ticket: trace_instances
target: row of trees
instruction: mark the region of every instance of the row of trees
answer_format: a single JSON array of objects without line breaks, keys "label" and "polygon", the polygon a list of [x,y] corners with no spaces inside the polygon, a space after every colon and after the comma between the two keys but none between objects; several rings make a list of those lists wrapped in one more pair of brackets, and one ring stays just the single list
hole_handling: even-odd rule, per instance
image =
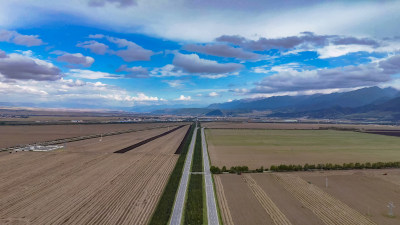
[{"label": "row of trees", "polygon": [[171,215],[175,199],[176,193],[179,187],[180,180],[182,175],[184,165],[188,150],[194,130],[194,125],[191,125],[188,131],[189,133],[183,140],[183,149],[178,159],[174,169],[171,174],[167,184],[161,197],[155,210],[149,223],[151,225],[163,225],[168,224],[169,219]]},{"label": "row of trees", "polygon": [[322,170],[337,170],[360,169],[372,169],[395,168],[400,168],[400,162],[378,162],[372,163],[368,162],[366,163],[352,163],[334,164],[330,163],[322,164],[305,164],[304,166],[300,165],[286,165],[282,164],[277,166],[273,165],[270,168],[271,171],[278,171],[276,172],[285,171],[299,171]]},{"label": "row of trees", "polygon": [[400,162],[378,162],[372,163],[369,162],[365,163],[352,163],[334,164],[330,163],[322,164],[314,164],[296,165],[292,164],[286,165],[287,164],[276,165],[272,165],[269,169],[267,168],[261,167],[257,169],[253,170],[249,170],[247,166],[243,166],[231,167],[228,171],[224,165],[221,170],[220,168],[215,166],[211,166],[210,169],[213,174],[218,174],[226,172],[239,174],[243,172],[252,173],[260,173],[264,171],[268,171],[268,170],[277,172],[292,171],[300,171],[323,170],[337,170],[360,169],[373,169],[396,168],[400,168]]}]

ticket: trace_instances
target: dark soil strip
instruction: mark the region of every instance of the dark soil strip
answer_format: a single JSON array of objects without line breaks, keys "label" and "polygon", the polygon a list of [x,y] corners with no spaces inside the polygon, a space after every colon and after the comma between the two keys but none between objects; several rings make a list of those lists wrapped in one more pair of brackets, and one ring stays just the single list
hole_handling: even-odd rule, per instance
[{"label": "dark soil strip", "polygon": [[380,135],[393,136],[400,137],[400,132],[398,131],[366,131],[365,133],[377,134]]},{"label": "dark soil strip", "polygon": [[187,131],[187,132],[184,137],[182,141],[174,154],[181,154],[181,152],[182,152],[186,142],[187,142],[188,138],[191,138],[191,134],[190,136],[191,130],[193,125],[191,125]]},{"label": "dark soil strip", "polygon": [[186,125],[182,125],[175,128],[163,133],[147,139],[130,146],[127,147],[114,152],[115,153],[125,153],[136,148],[141,146],[154,140],[158,138],[162,137],[171,133],[185,126]]}]

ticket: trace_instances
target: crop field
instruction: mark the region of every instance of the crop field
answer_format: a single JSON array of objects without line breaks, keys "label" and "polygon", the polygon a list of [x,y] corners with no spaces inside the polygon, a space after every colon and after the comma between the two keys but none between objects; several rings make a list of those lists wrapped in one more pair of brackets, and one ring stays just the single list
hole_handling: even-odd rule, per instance
[{"label": "crop field", "polygon": [[260,123],[250,122],[252,123],[244,122],[203,122],[202,125],[203,127],[212,129],[283,129],[287,130],[306,129],[324,129],[328,128],[349,129],[354,129],[375,130],[400,130],[400,126],[382,125],[367,125],[345,124],[328,124],[306,123]]},{"label": "crop field", "polygon": [[400,158],[400,138],[389,136],[348,131],[326,130],[266,130],[244,129],[206,129],[206,133],[211,161],[212,165],[220,167],[225,166],[229,168],[232,166],[247,166],[251,169],[256,169],[261,167],[268,168],[272,165],[289,164],[302,165],[306,164],[333,163],[342,163],[386,162],[395,160]]},{"label": "crop field", "polygon": [[[400,171],[393,169],[385,170],[365,170],[314,172],[248,174],[240,175],[230,174],[214,175],[217,195],[224,224],[288,224],[299,225],[306,224],[313,225],[326,224],[330,225],[353,224],[367,225],[377,224],[394,225],[400,223],[400,209],[394,208],[394,216],[389,216],[387,206],[389,202],[393,202],[395,206],[400,205],[399,184],[387,180],[386,176],[390,175],[398,180],[400,179]],[[326,178],[328,178],[328,187],[326,187]]]},{"label": "crop field", "polygon": [[0,224],[147,224],[162,193],[165,185],[174,167],[179,155],[174,154],[186,133],[189,126],[186,126],[171,133],[122,154],[112,153],[115,151],[168,131],[168,127],[106,137],[99,141],[99,139],[91,139],[69,143],[65,149],[48,152],[34,152],[0,153]]},{"label": "crop field", "polygon": [[38,142],[47,141],[58,139],[95,134],[101,134],[116,131],[122,131],[131,129],[136,130],[141,130],[160,127],[174,126],[180,123],[139,123],[137,124],[85,124],[63,125],[32,125],[4,126],[0,126],[0,148],[9,147],[17,145],[30,144]]}]

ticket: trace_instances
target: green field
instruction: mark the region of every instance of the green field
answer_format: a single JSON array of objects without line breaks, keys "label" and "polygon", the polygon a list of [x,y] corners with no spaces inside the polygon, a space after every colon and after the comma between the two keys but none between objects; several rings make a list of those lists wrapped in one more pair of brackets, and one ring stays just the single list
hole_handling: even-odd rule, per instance
[{"label": "green field", "polygon": [[248,165],[252,170],[261,166],[268,167],[271,165],[286,164],[327,163],[373,162],[384,161],[398,161],[400,158],[400,137],[395,137],[347,131],[327,130],[276,130],[224,129],[207,129],[206,132],[212,165],[219,166],[229,166]]}]

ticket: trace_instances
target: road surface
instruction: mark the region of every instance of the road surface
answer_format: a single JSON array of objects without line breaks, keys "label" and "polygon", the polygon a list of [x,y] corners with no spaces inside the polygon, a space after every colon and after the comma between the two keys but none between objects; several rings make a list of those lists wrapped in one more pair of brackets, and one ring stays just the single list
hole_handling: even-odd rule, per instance
[{"label": "road surface", "polygon": [[218,215],[215,198],[214,188],[212,179],[212,175],[210,171],[210,166],[207,147],[207,144],[205,140],[204,128],[202,128],[201,131],[202,145],[203,153],[204,175],[205,179],[206,191],[207,211],[208,225],[219,225],[219,220]]},{"label": "road surface", "polygon": [[196,138],[197,132],[197,126],[194,130],[187,157],[185,161],[184,170],[181,179],[177,195],[175,201],[174,207],[171,218],[170,223],[170,225],[180,225],[183,213],[184,206],[186,193],[187,189],[190,172],[193,155]]}]

